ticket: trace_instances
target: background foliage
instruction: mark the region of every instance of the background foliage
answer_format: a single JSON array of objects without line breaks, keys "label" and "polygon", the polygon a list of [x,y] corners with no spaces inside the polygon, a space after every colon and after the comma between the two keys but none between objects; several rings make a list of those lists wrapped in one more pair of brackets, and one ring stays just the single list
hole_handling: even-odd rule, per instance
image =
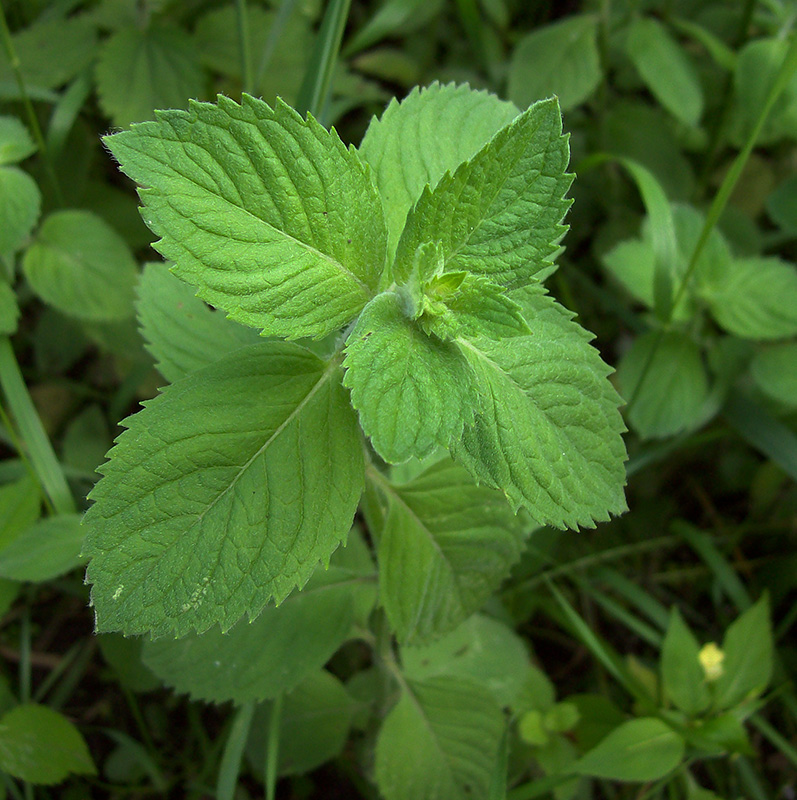
[{"label": "background foliage", "polygon": [[[0,588],[0,792],[12,797],[159,796],[313,798],[607,797],[784,798],[797,788],[797,699],[794,695],[797,478],[797,58],[792,0],[607,0],[563,3],[514,0],[386,0],[382,2],[159,0],[11,0],[3,3],[0,61]],[[387,503],[373,483],[347,547],[307,590],[256,618],[269,647],[257,647],[245,628],[174,642],[94,634],[80,557],[85,498],[122,419],[163,385],[257,338],[230,325],[157,266],[135,193],[103,148],[100,135],[188,101],[250,92],[272,103],[278,95],[356,144],[390,100],[436,80],[486,89],[521,108],[555,93],[560,98],[575,174],[564,250],[547,285],[595,339],[626,402],[629,513],[588,532],[537,529],[497,508],[490,518],[527,537],[519,560],[499,591],[447,637],[419,644],[383,578],[381,606],[406,639],[395,647],[375,611],[375,573],[366,535],[390,508],[394,527],[408,537],[411,525],[396,509],[434,516],[422,501],[429,484],[451,492],[450,524],[461,526],[457,470],[433,467],[392,476],[404,485]],[[419,119],[414,135],[427,153],[453,133],[466,158],[487,135],[440,115]],[[159,342],[191,342],[153,360]],[[215,662],[226,671],[223,684],[205,666]]]}]

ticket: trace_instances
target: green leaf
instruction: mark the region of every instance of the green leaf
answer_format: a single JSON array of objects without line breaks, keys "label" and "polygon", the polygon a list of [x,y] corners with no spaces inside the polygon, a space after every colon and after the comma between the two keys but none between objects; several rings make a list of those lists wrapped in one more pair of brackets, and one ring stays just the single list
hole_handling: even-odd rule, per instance
[{"label": "green leaf", "polygon": [[401,299],[395,293],[383,293],[375,298],[364,310],[347,340],[344,384],[351,389],[351,402],[359,414],[361,426],[382,458],[390,463],[400,463],[412,457],[423,458],[439,446],[447,447],[462,434],[463,427],[472,420],[476,397],[471,369],[456,345],[427,335],[403,313]]},{"label": "green leaf", "polygon": [[392,486],[382,479],[377,481],[389,499],[388,515],[379,542],[380,599],[398,639],[403,643],[423,643],[449,632],[480,608],[508,574],[511,566],[518,560],[523,541],[524,521],[514,516],[500,493],[476,485],[465,470],[446,459],[431,467],[406,485]]},{"label": "green leaf", "polygon": [[186,108],[189,98],[196,98],[203,93],[203,77],[196,50],[187,34],[179,28],[157,24],[145,27],[124,27],[106,40],[100,50],[96,68],[96,81],[98,97],[103,110],[117,126],[127,126],[131,123],[152,118],[155,108]]},{"label": "green leaf", "polygon": [[427,185],[434,188],[447,171],[453,171],[461,164],[472,157],[505,125],[519,113],[517,108],[484,91],[476,91],[465,85],[442,85],[434,82],[429,88],[416,88],[400,103],[393,99],[379,119],[373,118],[359,148],[361,155],[373,168],[387,223],[390,255],[394,253],[409,212]]},{"label": "green leaf", "polygon": [[346,149],[334,131],[328,132],[310,117],[306,121],[279,100],[274,110],[261,101],[244,94],[242,105],[220,95],[218,104],[190,103],[190,110],[159,112],[156,121],[138,124],[105,140],[125,172],[147,188],[140,190],[146,223],[162,239],[154,245],[166,258],[175,261],[174,274],[200,288],[197,294],[238,321],[262,329],[264,333],[294,338],[305,336],[319,338],[348,324],[373,296],[385,262],[385,230],[379,201],[368,172],[355,151]]},{"label": "green leaf", "polygon": [[701,294],[707,302],[715,319],[727,331],[743,338],[765,340],[786,338],[797,334],[797,270],[793,264],[773,257],[756,257],[731,261],[716,280],[701,289]]},{"label": "green leaf", "polygon": [[486,689],[473,681],[460,678],[444,677],[421,682],[409,682],[397,704],[385,719],[377,740],[375,771],[376,782],[385,800],[470,800],[487,796],[491,777],[504,728],[504,721],[496,702]]},{"label": "green leaf", "polygon": [[750,365],[751,373],[758,387],[770,397],[787,406],[792,407],[797,406],[797,342],[786,342],[756,353]]},{"label": "green leaf", "polygon": [[200,635],[193,634],[177,640],[164,639],[144,642],[143,663],[171,687],[196,699],[218,703],[230,700],[238,704],[272,698],[295,687],[307,676],[323,666],[348,637],[354,619],[353,584],[360,576],[350,570],[331,566],[327,571],[320,566],[305,588],[294,593],[278,606],[268,605],[253,622],[240,621],[226,633],[214,628]]},{"label": "green leaf", "polygon": [[623,723],[575,763],[574,770],[577,774],[620,781],[653,781],[661,779],[677,767],[683,758],[685,747],[684,740],[663,722],[655,718],[639,718]]},{"label": "green leaf", "polygon": [[41,194],[35,181],[26,173],[14,167],[0,167],[0,257],[8,258],[25,244],[39,218],[41,203]]},{"label": "green leaf", "polygon": [[426,25],[440,10],[444,4],[444,0],[386,0],[362,28],[355,35],[348,44],[347,52],[356,52],[369,47],[389,36],[396,37],[413,31]]},{"label": "green leaf", "polygon": [[[310,674],[298,685],[284,696],[280,716],[278,755],[278,775],[299,775],[310,771],[339,755],[345,746],[356,707],[355,701],[340,681],[327,671],[321,670]],[[273,704],[267,702],[258,706],[253,719],[247,746],[247,753],[256,772],[261,770],[265,762],[268,745],[268,730]]]},{"label": "green leaf", "polygon": [[145,266],[138,289],[137,314],[141,331],[147,343],[147,348],[156,360],[159,372],[171,382],[211,364],[238,348],[258,341],[257,333],[226,318],[223,313],[215,311],[195,295],[195,289],[171,273],[165,264],[151,263]]},{"label": "green leaf", "polygon": [[70,774],[95,775],[96,771],[85,741],[75,726],[59,713],[47,707],[34,704],[25,704],[16,707],[0,718],[0,769],[15,778],[37,784],[51,785],[61,782]]},{"label": "green leaf", "polygon": [[41,502],[41,491],[39,485],[33,478],[26,476],[12,483],[0,486],[0,547],[6,547],[23,532],[34,524],[39,517]]},{"label": "green leaf", "polygon": [[594,526],[594,520],[607,520],[610,513],[620,514],[626,508],[623,494],[625,449],[621,436],[624,426],[617,410],[619,399],[606,378],[610,371],[589,343],[591,335],[572,321],[572,315],[551,299],[537,283],[511,295],[522,307],[532,335],[496,342],[485,339],[459,340],[460,347],[473,367],[481,402],[473,426],[466,427],[461,442],[455,443],[451,454],[479,480],[504,492],[514,508],[524,506],[536,521],[558,527]]},{"label": "green leaf", "polygon": [[[656,347],[659,335],[655,332],[649,332],[636,339],[629,350],[623,355],[618,368],[618,379],[624,398],[637,397],[628,415],[631,426],[644,438],[661,438],[694,428],[704,421],[706,404],[709,396],[708,376],[698,347],[690,337],[672,330],[664,334]],[[637,391],[637,386],[647,363],[650,363],[641,388]]]},{"label": "green leaf", "polygon": [[778,185],[766,199],[766,209],[769,216],[775,223],[792,235],[797,235],[797,176],[791,176]]},{"label": "green leaf", "polygon": [[707,709],[711,701],[704,670],[699,659],[700,645],[682,618],[676,607],[673,607],[661,653],[661,669],[664,692],[674,705],[690,717],[694,717]]},{"label": "green leaf", "polygon": [[[20,63],[20,68],[27,88],[40,90],[56,88],[68,82],[90,64],[95,55],[97,35],[95,28],[86,14],[64,18],[55,12],[42,15],[42,19],[12,36],[13,46]],[[0,48],[0,83],[14,85],[16,91],[16,77],[9,63],[6,48]]]},{"label": "green leaf", "polygon": [[759,601],[729,626],[723,641],[722,649],[725,654],[722,674],[714,685],[714,708],[721,710],[730,709],[751,697],[757,697],[766,689],[772,677],[774,645],[768,598],[765,594]]},{"label": "green leaf", "polygon": [[683,48],[675,41],[662,23],[652,17],[637,17],[629,26],[626,43],[626,52],[650,91],[663,107],[686,125],[694,126],[698,124],[703,112],[704,99],[700,82],[694,66]]},{"label": "green leaf", "polygon": [[13,335],[17,330],[20,313],[15,293],[11,286],[3,280],[0,280],[0,335]]},{"label": "green leaf", "polygon": [[133,315],[134,288],[137,278],[137,266],[124,240],[100,218],[90,211],[57,211],[47,217],[37,233],[35,241],[24,254],[23,270],[32,288],[43,300],[69,316],[92,322],[123,320]]},{"label": "green leaf", "polygon": [[400,284],[410,277],[418,248],[429,241],[437,241],[442,248],[443,272],[464,271],[483,276],[510,289],[525,285],[533,277],[541,278],[553,270],[552,258],[566,229],[561,223],[570,202],[563,198],[573,178],[565,172],[569,157],[568,138],[562,135],[561,116],[557,102],[553,99],[537,103],[503,129],[469,161],[461,164],[453,174],[446,174],[433,190],[425,189],[409,216],[397,249],[394,278]]},{"label": "green leaf", "polygon": [[272,597],[279,603],[297,586],[302,586],[313,572],[347,536],[363,485],[362,451],[355,417],[340,381],[340,368],[335,361],[327,363],[298,345],[266,342],[242,349],[168,387],[141,412],[128,419],[101,480],[90,496],[96,501],[85,517],[88,531],[84,552],[93,558],[88,571],[99,630],[183,635],[194,629],[202,632],[218,621],[225,630],[246,613],[252,620]]},{"label": "green leaf", "polygon": [[401,648],[401,660],[405,674],[411,680],[422,681],[441,676],[459,677],[473,680],[489,690],[500,706],[515,709],[528,689],[531,673],[537,671],[530,662],[526,642],[506,625],[490,617],[476,614],[470,617],[455,629],[434,643],[420,646],[405,646]]},{"label": "green leaf", "polygon": [[15,116],[0,116],[0,166],[18,163],[33,154],[37,149],[26,127]]},{"label": "green leaf", "polygon": [[72,419],[64,433],[62,444],[62,463],[69,466],[88,473],[93,473],[96,467],[103,462],[111,444],[111,437],[109,433],[107,421],[103,411],[98,405],[94,404],[86,407]]},{"label": "green leaf", "polygon": [[[273,29],[279,13],[250,3],[247,10],[249,41],[249,53],[253,55],[250,66],[254,81],[253,91],[270,104],[278,95],[290,104],[296,99],[306,69],[307,55],[312,44],[310,20],[303,9],[295,9],[284,22],[277,39],[273,41]],[[241,82],[243,78],[238,11],[232,4],[209,12],[200,17],[194,30],[194,47],[204,65],[213,71]],[[266,69],[261,69],[266,52],[270,52]]]},{"label": "green leaf", "polygon": [[509,73],[508,97],[523,109],[534,102],[556,94],[563,111],[572,108],[587,100],[598,86],[602,75],[597,44],[597,15],[579,14],[534,30],[519,41],[511,58]]},{"label": "green leaf", "polygon": [[21,581],[43,582],[60,576],[79,566],[81,562],[79,555],[85,532],[81,525],[81,514],[65,514],[47,518],[27,529],[18,536],[7,546],[0,549],[0,577]]}]

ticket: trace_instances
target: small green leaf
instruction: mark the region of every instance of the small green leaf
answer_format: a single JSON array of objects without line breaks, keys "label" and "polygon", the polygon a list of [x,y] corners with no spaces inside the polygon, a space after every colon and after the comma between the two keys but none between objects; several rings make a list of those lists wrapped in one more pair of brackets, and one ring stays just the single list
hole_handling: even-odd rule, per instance
[{"label": "small green leaf", "polygon": [[505,125],[519,113],[517,108],[484,91],[476,91],[465,85],[459,86],[434,83],[426,88],[415,89],[400,103],[393,100],[379,119],[373,119],[359,148],[361,155],[373,168],[387,223],[390,255],[394,253],[409,212],[427,185],[434,188],[447,171],[453,171],[462,163],[471,158]]},{"label": "small green leaf", "polygon": [[766,209],[769,216],[776,224],[793,235],[797,234],[797,176],[791,176],[778,185],[766,199]]},{"label": "small green leaf", "polygon": [[272,698],[297,686],[305,677],[319,669],[348,638],[354,617],[352,584],[359,576],[347,569],[331,566],[328,570],[319,567],[305,588],[294,593],[278,606],[268,605],[253,622],[240,621],[226,633],[214,628],[200,635],[192,634],[178,640],[166,639],[144,642],[143,663],[168,685],[197,699],[219,703],[231,700],[238,704]]},{"label": "small green leaf", "polygon": [[33,290],[45,301],[64,313],[82,320],[94,322],[122,320],[133,315],[134,288],[137,278],[137,266],[124,240],[98,216],[88,211],[59,211],[48,216],[40,228],[33,243],[26,252],[23,261],[23,270]]},{"label": "small green leaf", "polygon": [[491,281],[511,289],[526,285],[532,277],[541,278],[553,271],[552,259],[567,228],[561,223],[570,202],[563,197],[573,179],[566,171],[569,157],[568,138],[562,135],[561,115],[556,99],[537,103],[500,131],[470,160],[460,165],[454,173],[445,175],[433,190],[426,189],[410,213],[398,246],[393,278],[401,284],[410,277],[418,248],[429,241],[437,241],[442,248],[443,272],[464,271],[488,277]]},{"label": "small green leaf", "polygon": [[12,542],[23,532],[33,525],[39,517],[41,502],[41,491],[39,485],[33,478],[26,476],[14,482],[0,486],[0,548],[5,547]]},{"label": "small green leaf", "polygon": [[154,109],[169,108],[186,108],[189,99],[199,97],[203,92],[203,78],[196,52],[188,35],[181,29],[160,24],[153,24],[146,27],[131,26],[122,28],[106,40],[100,49],[96,69],[97,93],[103,110],[118,127],[127,126],[131,123],[153,118]]},{"label": "small green leaf", "polygon": [[16,298],[16,294],[11,286],[3,280],[0,280],[0,335],[11,335],[16,332],[20,313]]},{"label": "small green leaf", "polygon": [[525,522],[514,516],[500,493],[476,485],[465,470],[446,459],[433,466],[407,484],[392,487],[381,480],[379,484],[389,497],[389,511],[379,543],[380,598],[400,642],[423,643],[448,633],[480,607],[496,589],[520,554]]},{"label": "small green leaf", "polygon": [[359,416],[362,427],[380,456],[389,463],[400,463],[412,457],[423,458],[440,446],[447,447],[461,435],[464,426],[472,420],[476,397],[470,367],[456,345],[427,335],[403,313],[401,298],[395,293],[383,293],[375,298],[364,310],[347,340],[344,384],[351,389],[351,401]]},{"label": "small green leaf", "polygon": [[236,349],[258,341],[258,335],[254,330],[229,320],[222,312],[215,311],[195,295],[195,289],[171,273],[165,264],[150,263],[145,266],[138,289],[137,313],[140,327],[150,353],[155,357],[159,372],[171,382],[211,364]]},{"label": "small green leaf", "polygon": [[578,722],[580,717],[578,708],[575,704],[568,702],[560,702],[551,707],[544,715],[544,723],[546,730],[553,732],[567,732],[574,728]]},{"label": "small green leaf", "polygon": [[524,743],[537,747],[542,746],[548,743],[550,736],[543,722],[543,716],[541,712],[537,710],[531,710],[523,714],[518,721],[518,734]]},{"label": "small green leaf", "polygon": [[[202,632],[218,621],[225,630],[245,614],[254,619],[272,597],[279,603],[297,586],[303,586],[320,560],[325,561],[348,533],[363,486],[362,450],[356,422],[335,361],[325,362],[297,344],[265,342],[241,349],[174,384],[124,423],[127,427],[101,470],[105,475],[90,495],[95,502],[84,518],[88,531],[84,552],[93,558],[88,570],[99,631],[185,635],[192,629]],[[286,464],[302,466],[287,471]]]},{"label": "small green leaf", "polygon": [[[618,378],[623,396],[628,399],[637,396],[629,414],[629,423],[644,438],[656,438],[674,435],[680,431],[692,429],[704,421],[704,411],[709,395],[708,379],[699,348],[690,338],[679,332],[672,331],[662,335],[660,342],[656,332],[649,332],[639,337],[621,359],[618,369]],[[637,392],[637,386],[648,361],[650,365],[641,388]]]},{"label": "small green leaf", "polygon": [[591,14],[579,14],[534,30],[518,42],[510,63],[508,97],[523,109],[536,101],[556,95],[563,111],[572,108],[587,100],[598,86],[602,77],[597,41],[598,17]]},{"label": "small green leaf", "polygon": [[[339,755],[345,746],[356,707],[355,701],[340,681],[328,671],[321,670],[308,675],[283,698],[280,717],[278,753],[278,775],[299,775],[310,771]],[[268,730],[273,704],[266,702],[259,705],[254,716],[247,746],[247,752],[255,770],[260,771],[265,762],[268,745]]]},{"label": "small green leaf", "polygon": [[654,781],[663,778],[680,764],[685,750],[685,741],[663,722],[655,718],[641,718],[625,722],[613,731],[595,747],[579,759],[574,766],[574,771],[581,775],[621,781]]},{"label": "small green leaf", "polygon": [[700,645],[682,618],[677,608],[673,607],[661,653],[661,670],[664,692],[676,707],[691,717],[696,716],[707,709],[711,702],[711,697],[705,678],[704,670],[699,659]]},{"label": "small green leaf", "polygon": [[693,126],[698,124],[702,115],[704,102],[702,88],[696,71],[684,49],[675,41],[662,23],[652,17],[637,17],[629,27],[626,43],[626,52],[651,92],[665,108],[684,124]]},{"label": "small green leaf", "polygon": [[[13,36],[13,46],[27,88],[53,89],[66,83],[91,64],[96,52],[97,31],[86,14],[65,18],[55,10],[53,14],[42,14],[41,19]],[[16,77],[8,59],[7,50],[4,46],[0,51],[0,83],[16,85]]]},{"label": "small green leaf", "polygon": [[26,127],[15,116],[0,116],[0,166],[18,163],[33,154],[37,149]]},{"label": "small green leaf", "polygon": [[96,771],[85,741],[75,726],[59,713],[45,706],[30,704],[25,704],[16,707],[0,718],[0,769],[15,778],[35,784],[53,785],[62,781],[71,774],[95,775]]},{"label": "small green leaf", "polygon": [[797,268],[791,263],[772,257],[756,257],[731,261],[716,280],[704,286],[701,293],[707,302],[715,319],[728,332],[744,338],[759,340],[781,339],[797,335]]},{"label": "small green leaf", "polygon": [[441,677],[422,682],[409,682],[397,704],[385,718],[376,743],[375,775],[377,784],[385,800],[469,800],[486,797],[505,724],[496,702],[486,689],[473,681],[460,678]]},{"label": "small green leaf", "polygon": [[772,676],[774,646],[768,598],[765,594],[758,602],[731,624],[726,633],[722,646],[725,656],[723,663],[723,673],[714,685],[714,708],[721,710],[730,709],[751,697],[757,697],[767,688]]},{"label": "small green leaf", "polygon": [[162,239],[154,246],[175,264],[174,273],[198,287],[199,296],[227,312],[231,318],[278,336],[320,338],[350,322],[374,294],[385,263],[385,228],[379,200],[368,171],[355,151],[346,149],[335,132],[326,131],[311,116],[306,120],[279,100],[274,110],[261,101],[244,94],[241,105],[220,95],[217,104],[191,103],[189,111],[161,111],[154,122],[142,123],[104,139],[125,172],[147,188],[140,190],[146,223]]},{"label": "small green leaf", "polygon": [[452,631],[435,642],[424,645],[402,646],[401,659],[406,677],[416,681],[424,681],[434,677],[447,676],[472,679],[489,690],[501,707],[517,708],[528,689],[532,672],[539,672],[530,662],[526,642],[506,625],[488,616],[474,614]]},{"label": "small green leaf", "polygon": [[38,220],[41,206],[41,194],[35,181],[26,173],[14,167],[0,167],[0,256],[8,258],[25,244]]},{"label": "small green leaf", "polygon": [[758,387],[770,397],[787,406],[792,407],[797,406],[797,341],[778,344],[756,353],[750,365],[751,373]]},{"label": "small green leaf", "polygon": [[486,339],[458,340],[475,373],[481,403],[473,425],[465,428],[461,442],[455,443],[451,454],[479,480],[504,492],[514,507],[524,506],[536,521],[558,527],[593,526],[595,520],[608,520],[610,512],[618,514],[626,509],[623,494],[625,449],[621,436],[624,427],[617,408],[620,401],[606,378],[610,370],[588,342],[592,336],[572,321],[572,315],[552,300],[537,283],[511,295],[521,306],[532,334],[495,342]]},{"label": "small green leaf", "polygon": [[0,550],[0,577],[21,581],[43,582],[60,576],[79,566],[81,562],[79,555],[85,532],[81,525],[81,514],[65,514],[47,518],[40,521],[20,534],[7,546]]}]

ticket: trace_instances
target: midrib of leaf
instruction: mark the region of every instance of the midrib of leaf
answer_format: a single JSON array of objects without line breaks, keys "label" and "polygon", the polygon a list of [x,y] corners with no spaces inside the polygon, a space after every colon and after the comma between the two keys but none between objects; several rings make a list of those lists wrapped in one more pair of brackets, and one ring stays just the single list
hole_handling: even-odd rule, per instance
[{"label": "midrib of leaf", "polygon": [[[207,513],[231,490],[256,459],[260,457],[270,445],[300,413],[339,365],[340,356],[331,359],[327,368],[305,397],[269,437],[266,441],[242,467],[231,481],[207,506],[195,519],[186,531],[190,530],[202,521]],[[136,590],[145,582],[157,565],[157,560],[125,594],[130,594]],[[216,570],[220,561],[222,548],[220,547],[211,572]],[[166,548],[164,552],[168,552],[179,542],[181,537],[176,537]],[[173,588],[182,575],[176,573],[168,588]],[[246,576],[243,576],[235,586],[233,591],[229,593],[230,597],[239,588]],[[266,543],[265,538],[261,543],[258,556]]]},{"label": "midrib of leaf", "polygon": [[[504,173],[503,177],[493,193],[488,203],[484,212],[475,226],[444,260],[446,264],[455,258],[458,253],[470,242],[470,240],[485,222],[493,218],[493,214],[488,213],[493,205],[496,199],[503,189],[510,175],[527,150],[524,147],[511,162],[509,167]],[[533,178],[529,178],[526,184],[527,187],[532,181],[537,179],[538,176]],[[516,198],[507,208],[513,207],[517,202]],[[539,126],[529,135],[533,135],[539,127]]]},{"label": "midrib of leaf", "polygon": [[[234,208],[242,211],[258,223],[279,234],[286,239],[322,260],[327,261],[356,284],[367,299],[371,299],[373,294],[368,286],[342,263],[331,256],[322,252],[312,245],[301,240],[261,218],[245,207],[230,200],[220,194],[214,194],[213,197]],[[152,153],[149,158],[165,167],[204,192],[210,192],[207,188],[203,186],[190,176],[185,174],[172,165],[157,157]],[[169,200],[168,195],[160,190],[156,190],[161,197],[168,202],[173,211],[185,220],[185,215],[176,209]],[[268,190],[254,164],[250,158],[249,163],[264,190],[268,195]],[[189,151],[184,149],[185,154],[203,173],[208,174],[201,166],[194,161]],[[201,226],[195,219],[189,220],[198,228],[214,235],[219,235]],[[283,175],[296,188],[292,178],[283,167]],[[241,239],[233,239],[245,245],[252,243]],[[202,147],[203,151],[213,158],[212,154]],[[211,123],[205,123],[215,128],[220,127]],[[177,138],[181,145],[186,144]],[[185,247],[184,243],[180,242],[180,246]],[[297,189],[297,195],[302,195]],[[248,156],[245,149],[241,148]],[[192,253],[193,257],[198,257]]]},{"label": "midrib of leaf", "polygon": [[[489,365],[493,369],[505,377],[529,402],[533,403],[532,399],[520,385],[515,380],[511,375],[485,353],[474,345],[470,341],[460,338],[456,338],[457,343],[470,350]],[[552,495],[548,486],[544,486],[539,482],[537,482],[538,486],[545,491],[551,500],[556,506],[560,506],[560,501]],[[557,433],[562,435],[567,439],[571,446],[575,446],[565,429],[555,426]],[[534,404],[540,414],[547,419],[547,415]],[[491,388],[491,393],[495,402],[495,396]],[[510,476],[514,472],[510,467]],[[509,461],[507,465],[509,468]]]},{"label": "midrib of leaf", "polygon": [[[378,472],[371,464],[366,466],[366,471],[373,481],[405,508],[408,513],[431,542],[434,548],[453,575],[455,571],[453,566],[448,559],[433,534],[401,496],[393,485]],[[425,581],[422,597],[422,602],[418,604],[418,615],[427,598],[431,581],[431,573]],[[416,616],[414,621],[413,628],[417,628],[420,617]]]}]

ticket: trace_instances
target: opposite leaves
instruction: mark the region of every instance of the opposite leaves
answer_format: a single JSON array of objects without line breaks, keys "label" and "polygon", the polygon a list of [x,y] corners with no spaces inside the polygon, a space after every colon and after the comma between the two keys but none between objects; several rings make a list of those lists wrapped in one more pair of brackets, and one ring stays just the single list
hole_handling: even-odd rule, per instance
[{"label": "opposite leaves", "polygon": [[373,295],[385,263],[386,235],[381,205],[366,167],[354,150],[347,150],[334,131],[327,131],[311,117],[306,120],[279,100],[274,108],[245,94],[240,105],[221,95],[217,104],[192,103],[189,111],[159,111],[156,121],[133,125],[130,130],[104,139],[126,173],[145,188],[140,190],[146,223],[161,239],[155,246],[165,257],[175,262],[175,274],[198,287],[198,294],[237,321],[263,329],[263,333],[288,338],[321,337],[349,323]]},{"label": "opposite leaves", "polygon": [[91,495],[95,502],[85,518],[89,529],[84,552],[92,558],[87,578],[95,584],[92,595],[99,631],[184,635],[193,629],[202,632],[218,621],[225,630],[245,614],[253,619],[272,597],[279,602],[309,578],[320,559],[325,561],[348,533],[363,485],[363,462],[356,422],[335,361],[325,362],[296,344],[264,343],[246,347],[176,383],[131,418],[103,470],[105,475]]}]

